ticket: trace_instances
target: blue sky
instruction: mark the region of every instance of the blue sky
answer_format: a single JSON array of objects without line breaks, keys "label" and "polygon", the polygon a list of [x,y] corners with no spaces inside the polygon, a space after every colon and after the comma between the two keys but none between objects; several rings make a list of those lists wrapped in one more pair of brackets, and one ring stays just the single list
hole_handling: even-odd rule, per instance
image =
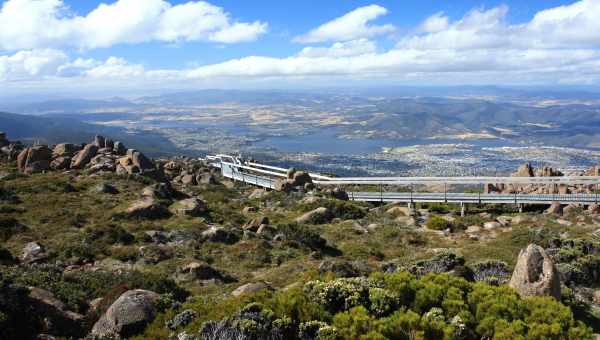
[{"label": "blue sky", "polygon": [[597,85],[600,76],[600,0],[562,1],[553,0],[535,1],[348,1],[245,1],[105,0],[4,0],[0,9],[0,86],[16,94],[58,87],[75,91],[83,87],[92,90],[156,89],[165,86],[180,88],[226,87],[231,88],[328,86],[338,83],[364,85],[374,84],[447,85],[477,84],[508,85]]},{"label": "blue sky", "polygon": [[[540,10],[561,5],[572,3],[572,1],[543,0],[513,1],[483,1],[463,0],[443,1],[435,0],[413,1],[337,1],[333,0],[323,1],[269,1],[259,0],[253,1],[230,0],[210,2],[227,10],[233,16],[242,21],[250,21],[261,20],[269,23],[269,32],[255,42],[227,45],[215,43],[190,43],[175,47],[169,44],[157,43],[134,45],[120,45],[105,49],[89,51],[87,55],[101,59],[116,55],[123,56],[129,60],[153,67],[172,68],[196,64],[214,63],[250,55],[266,55],[276,57],[285,57],[296,53],[303,45],[291,42],[292,37],[306,32],[319,25],[360,7],[377,4],[388,9],[389,13],[374,22],[391,22],[397,26],[400,34],[404,31],[409,32],[424,19],[437,12],[444,12],[452,19],[459,19],[466,13],[475,8],[491,8],[507,4],[510,8],[507,18],[508,22],[516,23],[528,21]],[[81,14],[91,12],[101,1],[65,1],[75,11]],[[394,44],[387,36],[379,39],[381,44]],[[189,1],[169,1],[174,5]]]}]

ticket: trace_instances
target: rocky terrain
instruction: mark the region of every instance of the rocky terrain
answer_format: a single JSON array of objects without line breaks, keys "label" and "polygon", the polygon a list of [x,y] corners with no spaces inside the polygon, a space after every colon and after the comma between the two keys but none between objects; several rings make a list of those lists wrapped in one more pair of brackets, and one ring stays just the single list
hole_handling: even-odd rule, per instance
[{"label": "rocky terrain", "polygon": [[[600,330],[600,209],[596,206],[526,207],[520,214],[511,206],[476,205],[462,218],[458,207],[445,204],[421,204],[412,209],[396,204],[352,203],[342,189],[322,190],[312,185],[308,172],[291,170],[272,192],[229,181],[201,161],[184,157],[152,159],[118,141],[100,136],[85,144],[25,145],[0,132],[0,339],[11,339],[361,339],[592,339]],[[522,190],[537,191],[549,188],[499,188],[491,183],[488,191]],[[537,170],[526,164],[514,175],[535,176]],[[536,175],[560,175],[553,169],[539,169]],[[555,188],[577,193],[580,188]]]}]

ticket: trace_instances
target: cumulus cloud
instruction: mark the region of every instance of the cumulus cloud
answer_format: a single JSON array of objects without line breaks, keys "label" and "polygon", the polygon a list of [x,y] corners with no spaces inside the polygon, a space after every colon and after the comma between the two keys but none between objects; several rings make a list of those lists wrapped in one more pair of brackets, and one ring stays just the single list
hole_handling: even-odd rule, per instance
[{"label": "cumulus cloud", "polygon": [[380,25],[369,25],[369,22],[376,19],[381,16],[387,14],[387,9],[378,5],[370,5],[358,8],[344,15],[326,23],[300,36],[294,38],[294,42],[305,43],[314,43],[332,41],[346,41],[355,39],[372,37],[378,35],[390,33],[395,30],[394,26],[390,24]]},{"label": "cumulus cloud", "polygon": [[68,58],[66,54],[60,51],[48,49],[49,50],[25,51],[20,51],[12,55],[6,56],[0,56],[0,80],[7,81],[35,78],[43,78],[47,76],[54,76],[60,66],[68,62]]},{"label": "cumulus cloud", "polygon": [[299,57],[308,57],[312,58],[321,57],[345,57],[358,55],[371,54],[376,52],[377,48],[374,42],[364,38],[345,42],[336,42],[330,47],[304,47],[298,54]]},{"label": "cumulus cloud", "polygon": [[208,41],[222,43],[235,43],[253,41],[267,31],[267,24],[259,21],[251,22],[237,22],[222,8],[203,1],[192,1],[178,5],[172,5],[164,0],[118,0],[109,4],[101,4],[85,16],[74,15],[62,0],[6,0],[0,9],[0,49],[9,50],[72,47],[85,49],[105,47],[123,43],[138,43],[152,41],[172,42],[191,41]]},{"label": "cumulus cloud", "polygon": [[486,10],[478,9],[472,10],[459,20],[451,22],[448,17],[438,13],[424,20],[420,27],[423,34],[406,37],[398,43],[398,48],[435,49],[476,49],[511,48],[518,49],[541,48],[597,48],[600,44],[600,21],[596,18],[600,10],[600,0],[583,0],[567,6],[560,6],[538,12],[530,22],[519,24],[509,24],[505,18],[508,11],[508,6],[500,6]]},{"label": "cumulus cloud", "polygon": [[115,56],[105,60],[81,59],[70,60],[64,53],[54,50],[34,50],[17,52],[0,58],[0,78],[16,82],[26,79],[61,79],[74,76],[78,82],[92,81],[122,85],[126,83],[172,85],[225,82],[231,87],[240,87],[246,82],[279,80],[286,84],[292,81],[304,81],[309,85],[321,82],[364,80],[417,82],[423,84],[540,84],[549,83],[600,84],[600,41],[594,32],[600,32],[600,26],[587,11],[596,10],[599,1],[584,0],[573,4],[541,11],[528,22],[510,25],[506,19],[507,7],[503,6],[487,9],[474,9],[453,22],[441,12],[426,19],[393,47],[388,49],[378,48],[375,40],[362,37],[354,39],[341,39],[326,46],[308,46],[287,57],[248,56],[217,63],[183,69],[150,70]]},{"label": "cumulus cloud", "polygon": [[420,24],[419,30],[426,33],[433,33],[441,31],[447,29],[449,25],[449,21],[448,17],[443,14],[443,12],[438,12],[425,20]]}]

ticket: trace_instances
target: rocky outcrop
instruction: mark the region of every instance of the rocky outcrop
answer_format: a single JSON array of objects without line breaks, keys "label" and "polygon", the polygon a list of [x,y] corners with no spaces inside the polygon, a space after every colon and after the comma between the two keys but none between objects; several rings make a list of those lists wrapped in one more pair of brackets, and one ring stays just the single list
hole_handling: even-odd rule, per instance
[{"label": "rocky outcrop", "polygon": [[600,176],[600,166],[596,165],[598,166],[594,166],[587,170],[584,175],[587,176]]},{"label": "rocky outcrop", "polygon": [[[497,192],[507,194],[521,193],[542,194],[559,194],[582,193],[589,193],[594,189],[589,186],[581,185],[553,184],[509,184],[503,183],[495,184],[489,183],[484,186],[484,194]],[[549,177],[564,176],[563,173],[551,167],[547,167],[547,166],[536,169],[529,163],[527,163],[518,168],[518,170],[510,175],[512,177]],[[588,171],[588,173],[592,173],[594,171]]]},{"label": "rocky outcrop", "polygon": [[348,196],[347,192],[340,188],[336,187],[332,188],[328,188],[324,190],[323,189],[323,194],[330,197],[341,200],[349,200],[349,196]]},{"label": "rocky outcrop", "polygon": [[145,290],[130,290],[125,292],[114,302],[94,325],[91,332],[92,336],[108,338],[127,338],[137,334],[143,330],[147,324],[154,319],[156,311],[155,304],[160,297],[157,293]]},{"label": "rocky outcrop", "polygon": [[587,212],[593,215],[595,215],[600,214],[600,205],[593,203],[595,204],[590,204],[587,208]]},{"label": "rocky outcrop", "polygon": [[172,213],[182,216],[188,216],[197,217],[201,215],[206,211],[206,207],[205,203],[201,200],[197,198],[189,198],[174,203],[169,209],[170,209]]},{"label": "rocky outcrop", "polygon": [[296,222],[301,224],[306,223],[318,224],[322,223],[326,223],[330,221],[333,217],[332,213],[326,207],[320,207],[315,209],[304,214],[296,219]]},{"label": "rocky outcrop", "polygon": [[544,213],[547,214],[562,215],[563,213],[563,206],[558,202],[553,202],[548,209],[546,209]]},{"label": "rocky outcrop", "polygon": [[518,168],[518,169],[515,173],[511,174],[511,177],[534,177],[534,170],[530,163],[526,163]]},{"label": "rocky outcrop", "polygon": [[290,192],[298,188],[304,189],[307,185],[312,185],[312,180],[309,173],[304,171],[298,171],[293,168],[288,170],[286,178],[279,179],[275,182],[274,189],[277,191],[286,192]]},{"label": "rocky outcrop", "polygon": [[43,145],[37,145],[24,149],[17,157],[17,164],[18,170],[24,173],[34,173],[39,172],[50,169],[50,164],[52,157],[52,152],[47,146]]},{"label": "rocky outcrop", "polygon": [[47,334],[54,335],[72,337],[80,337],[84,335],[83,324],[84,326],[84,316],[68,310],[65,304],[61,301],[55,298],[51,292],[35,287],[28,287],[29,291],[28,297],[28,301],[34,312],[42,321],[42,332]]},{"label": "rocky outcrop", "polygon": [[70,157],[74,156],[77,152],[81,150],[81,146],[69,143],[62,143],[56,145],[53,150],[52,155],[53,158],[62,157]]},{"label": "rocky outcrop", "polygon": [[210,226],[209,228],[201,233],[201,238],[205,241],[217,243],[233,243],[237,241],[238,237],[234,234],[228,231],[224,228],[215,226]]},{"label": "rocky outcrop", "polygon": [[9,145],[10,143],[7,138],[5,132],[0,132],[0,147],[4,147]]},{"label": "rocky outcrop", "polygon": [[6,135],[4,132],[0,132],[0,155],[7,157],[11,161],[16,160],[20,152],[24,149],[23,145],[19,142],[12,142],[8,140]]},{"label": "rocky outcrop", "polygon": [[92,144],[88,144],[80,151],[76,155],[73,159],[71,163],[71,168],[77,169],[81,169],[87,165],[98,152],[98,146]]},{"label": "rocky outcrop", "polygon": [[551,259],[546,253],[543,248],[537,245],[531,244],[528,247],[520,251],[518,259],[509,284],[513,288],[523,297],[534,296],[552,296],[559,300],[561,296],[560,279],[557,271]]},{"label": "rocky outcrop", "polygon": [[259,292],[265,290],[273,290],[273,289],[270,285],[265,282],[256,282],[254,283],[248,283],[241,286],[236,289],[231,293],[234,297],[238,297],[247,294],[251,294]]},{"label": "rocky outcrop", "polygon": [[141,197],[147,197],[157,199],[165,200],[169,200],[176,196],[177,192],[171,187],[170,183],[167,182],[163,183],[159,183],[151,185],[144,187],[141,193]]},{"label": "rocky outcrop", "polygon": [[168,217],[170,214],[169,210],[159,201],[151,197],[144,197],[139,200],[132,203],[130,207],[126,211],[127,217],[136,218],[145,218],[150,219]]},{"label": "rocky outcrop", "polygon": [[32,263],[40,261],[45,259],[48,257],[43,246],[37,242],[29,242],[24,246],[20,260],[23,263]]},{"label": "rocky outcrop", "polygon": [[127,174],[154,174],[157,170],[152,162],[145,156],[140,152],[134,149],[128,149],[125,156],[118,159],[117,170],[118,173]]},{"label": "rocky outcrop", "polygon": [[227,277],[221,274],[220,272],[209,265],[203,262],[191,262],[184,266],[177,269],[175,276],[175,279],[179,282],[202,281],[230,281]]},{"label": "rocky outcrop", "polygon": [[262,216],[253,219],[247,222],[242,228],[242,229],[247,230],[254,231],[252,232],[257,232],[259,228],[263,225],[267,225],[269,224],[269,220],[266,216]]}]

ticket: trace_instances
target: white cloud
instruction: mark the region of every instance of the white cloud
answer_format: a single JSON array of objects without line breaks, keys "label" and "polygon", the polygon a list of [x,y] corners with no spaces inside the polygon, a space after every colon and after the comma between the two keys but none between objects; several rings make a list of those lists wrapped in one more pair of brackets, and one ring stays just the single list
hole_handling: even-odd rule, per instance
[{"label": "white cloud", "polygon": [[94,78],[121,78],[125,79],[130,78],[140,77],[145,75],[145,70],[143,66],[138,64],[131,64],[124,59],[115,57],[109,57],[105,62],[88,69],[83,72],[84,75]]},{"label": "white cloud", "polygon": [[68,61],[67,55],[60,51],[47,49],[49,50],[24,51],[20,51],[10,56],[0,56],[0,80],[5,81],[9,81],[34,78],[41,79],[48,76],[54,76],[57,70],[60,66]]},{"label": "white cloud", "polygon": [[512,48],[516,49],[545,48],[549,49],[564,48],[596,48],[600,46],[600,21],[597,17],[600,13],[600,0],[583,0],[567,6],[560,6],[538,12],[530,22],[521,24],[509,24],[506,20],[508,6],[501,6],[485,10],[477,9],[469,12],[461,19],[451,23],[446,15],[438,13],[428,18],[420,25],[421,31],[426,33],[407,37],[398,43],[398,48],[435,49],[477,49]]},{"label": "white cloud", "polygon": [[419,30],[423,32],[429,33],[433,33],[441,31],[447,29],[449,25],[449,21],[448,17],[443,14],[443,12],[439,12],[427,18],[420,26]]},{"label": "white cloud", "polygon": [[330,47],[306,47],[301,50],[298,55],[300,57],[307,57],[311,58],[322,57],[345,57],[375,53],[377,49],[376,44],[372,41],[363,38],[361,39],[344,42],[339,42],[335,43]]},{"label": "white cloud", "polygon": [[376,5],[371,5],[358,8],[344,15],[326,23],[307,33],[293,39],[295,42],[304,43],[312,43],[332,41],[345,41],[363,38],[367,38],[379,35],[393,32],[395,30],[394,26],[390,24],[382,25],[369,25],[370,21],[374,20],[388,12],[386,8]]},{"label": "white cloud", "polygon": [[[426,19],[407,36],[390,49],[378,48],[375,41],[363,38],[333,42],[327,47],[307,46],[289,57],[248,56],[219,63],[181,69],[152,69],[114,57],[105,60],[81,59],[70,60],[63,52],[52,50],[34,50],[17,52],[8,56],[0,56],[0,77],[14,85],[28,81],[51,82],[72,79],[72,86],[89,83],[139,88],[145,86],[194,87],[198,84],[226,84],[230,87],[239,87],[249,83],[262,81],[272,86],[277,81],[285,85],[296,82],[309,86],[325,82],[350,84],[354,81],[384,81],[429,84],[539,84],[558,83],[581,84],[600,84],[600,42],[597,34],[581,31],[600,32],[600,28],[587,11],[595,9],[599,1],[584,1],[539,12],[531,21],[519,24],[508,24],[505,18],[508,8],[503,6],[486,10],[479,9],[468,12],[459,20],[451,21],[440,12]],[[175,35],[164,39],[182,39]],[[186,32],[186,36],[192,36],[196,33]]]},{"label": "white cloud", "polygon": [[248,23],[235,21],[222,8],[203,1],[193,1],[178,5],[172,5],[164,0],[118,0],[110,4],[101,4],[85,16],[72,15],[62,0],[6,0],[0,10],[0,49],[8,50],[71,47],[86,49],[110,46],[123,43],[138,43],[152,41],[174,42],[187,41],[210,41],[222,43],[233,43],[253,41],[266,32],[268,24],[258,21]]}]

